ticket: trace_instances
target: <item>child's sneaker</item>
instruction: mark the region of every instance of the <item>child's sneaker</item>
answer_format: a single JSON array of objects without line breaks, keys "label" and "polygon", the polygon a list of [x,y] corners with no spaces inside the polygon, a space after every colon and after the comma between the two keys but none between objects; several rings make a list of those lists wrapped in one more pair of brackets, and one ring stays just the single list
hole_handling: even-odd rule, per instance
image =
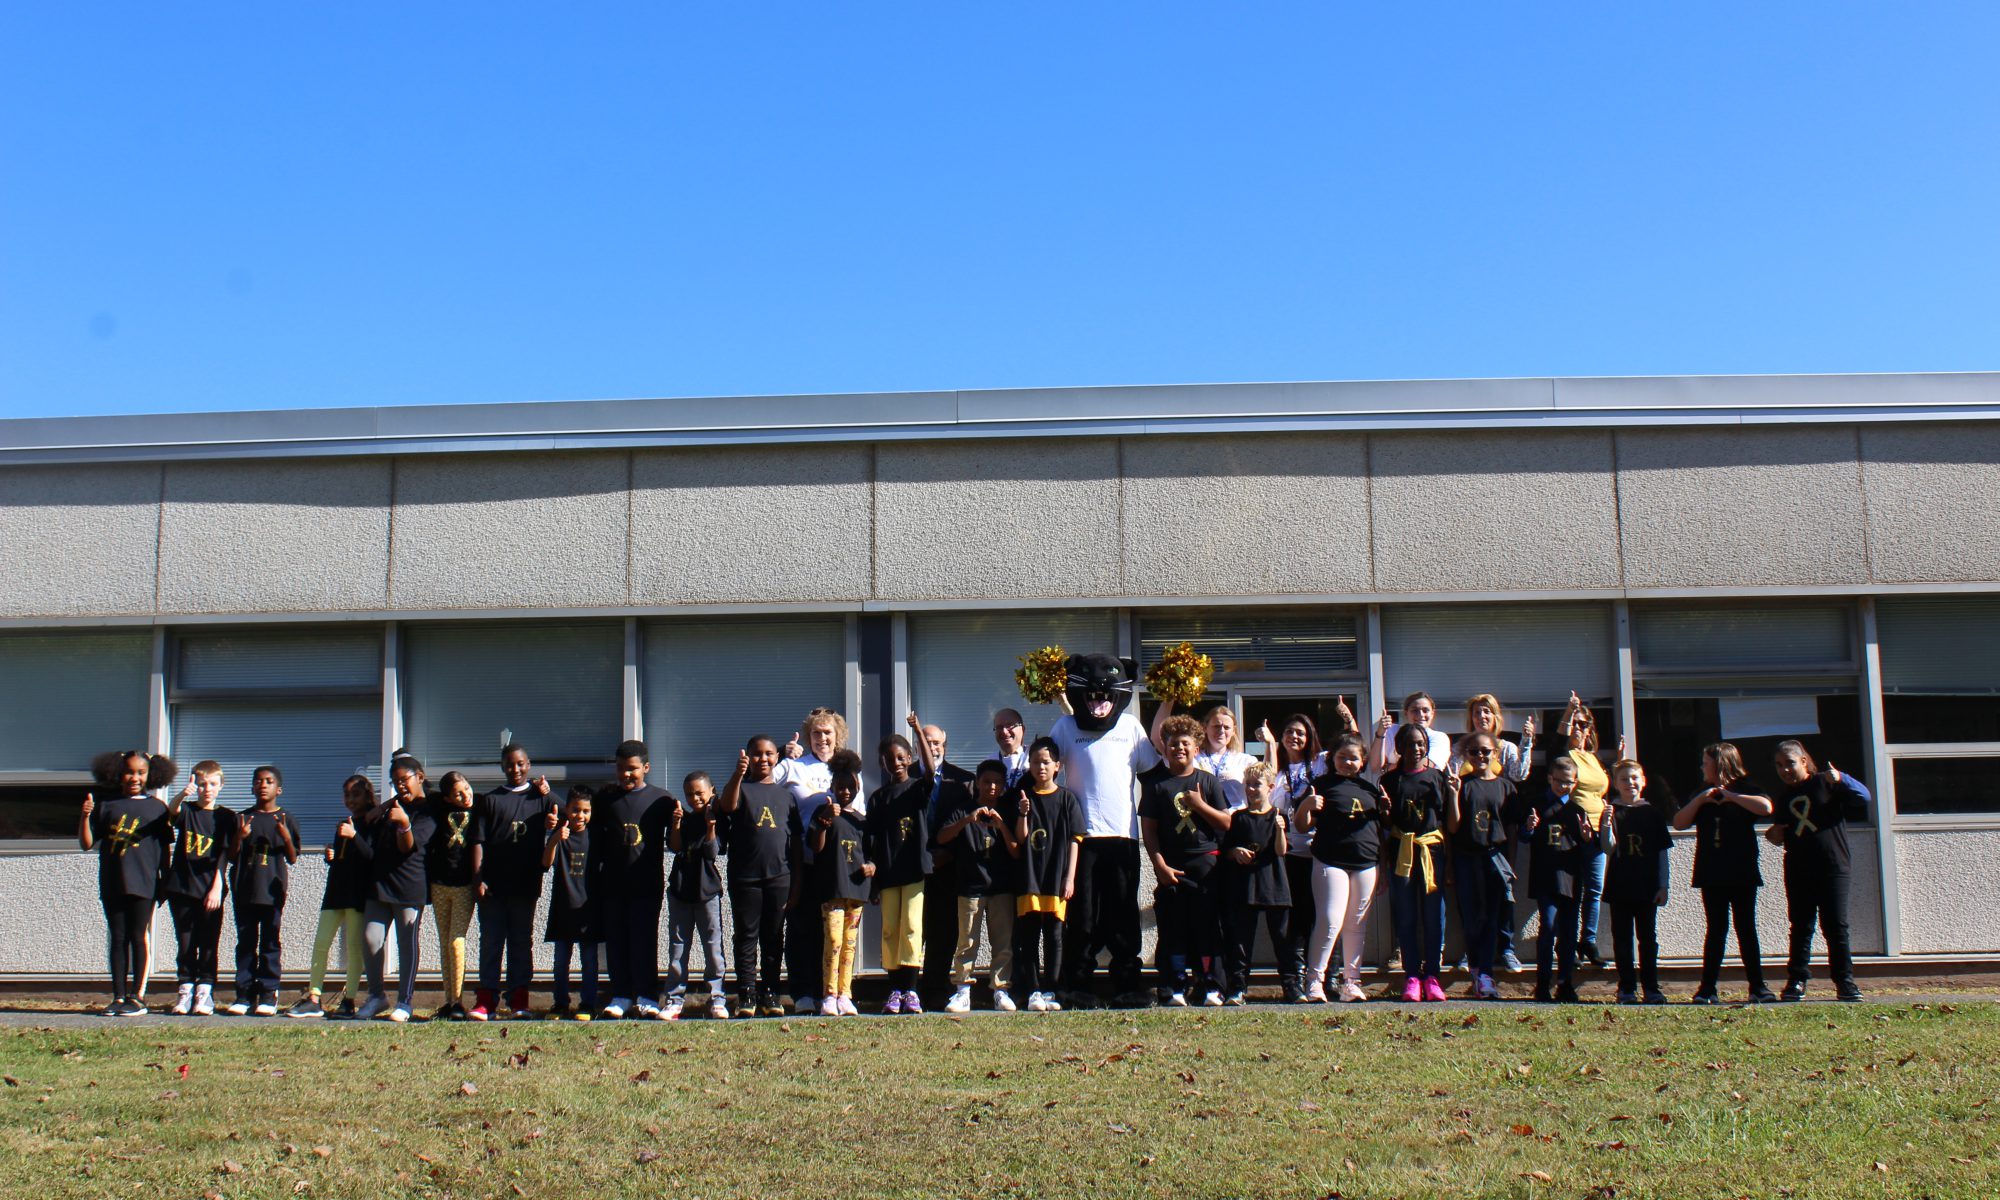
[{"label": "child's sneaker", "polygon": [[893,1015],[901,1014],[903,1010],[903,993],[899,990],[891,990],[882,1010],[884,1014]]},{"label": "child's sneaker", "polygon": [[820,1006],[819,1000],[813,997],[803,996],[795,998],[794,1011],[796,1015],[808,1016],[816,1014]]},{"label": "child's sneaker", "polygon": [[1302,994],[1302,1003],[1326,1003],[1328,998],[1323,983],[1315,982],[1306,988]]},{"label": "child's sneaker", "polygon": [[194,985],[187,983],[178,985],[176,999],[170,1011],[175,1015],[189,1015],[192,1011],[194,992]]},{"label": "child's sneaker", "polygon": [[465,1018],[475,1022],[486,1022],[492,1019],[493,1013],[487,1002],[479,999],[471,1009],[465,1011]]},{"label": "child's sneaker", "polygon": [[1477,978],[1474,991],[1476,998],[1483,1000],[1496,1000],[1501,999],[1501,995],[1494,980],[1490,975],[1481,973]]},{"label": "child's sneaker", "polygon": [[1423,999],[1423,987],[1422,982],[1417,976],[1408,976],[1402,992],[1402,1000],[1407,1003],[1420,1003]]},{"label": "child's sneaker", "polygon": [[953,993],[945,1005],[945,1012],[957,1014],[968,1013],[972,1010],[972,988],[968,985],[961,985]]},{"label": "child's sneaker", "polygon": [[782,1017],[786,1015],[786,1008],[782,1000],[773,995],[765,995],[760,998],[757,1009],[758,1015],[766,1017]]},{"label": "child's sneaker", "polygon": [[387,1002],[385,998],[379,995],[371,995],[357,1008],[354,1015],[356,1019],[365,1021],[375,1019],[381,1015],[387,1008]]},{"label": "child's sneaker", "polygon": [[1423,1000],[1427,1002],[1442,1002],[1448,999],[1440,980],[1436,976],[1424,978],[1422,986]]},{"label": "child's sneaker", "polygon": [[410,1007],[399,1002],[396,1006],[388,1011],[385,1015],[389,1021],[400,1024],[409,1022],[413,1016],[413,1012]]},{"label": "child's sneaker", "polygon": [[1355,980],[1343,979],[1338,987],[1337,994],[1339,1000],[1344,1003],[1356,1003],[1366,1001],[1367,995]]},{"label": "child's sneaker", "polygon": [[730,1011],[725,998],[720,989],[711,991],[708,1010],[709,1019],[726,1020],[730,1018]]},{"label": "child's sneaker", "polygon": [[1205,993],[1203,1001],[1204,1006],[1211,1007],[1219,1007],[1224,1006],[1225,1001],[1221,993],[1212,990]]},{"label": "child's sneaker", "polygon": [[303,1019],[318,1018],[325,1016],[324,1009],[317,994],[309,992],[304,995],[292,1006],[286,1012],[287,1017]]},{"label": "child's sneaker", "polygon": [[1173,992],[1168,996],[1167,1005],[1173,1007],[1188,1007],[1188,1002],[1184,993],[1180,992]]},{"label": "child's sneaker", "polygon": [[817,1014],[824,1017],[838,1017],[840,1013],[839,997],[834,995],[828,995],[822,999]]},{"label": "child's sneaker", "polygon": [[860,1012],[849,995],[841,995],[839,999],[840,1015],[844,1017],[858,1016]]},{"label": "child's sneaker", "polygon": [[150,1008],[142,1001],[135,999],[128,999],[125,1003],[120,1016],[132,1017],[149,1015]]},{"label": "child's sneaker", "polygon": [[509,993],[508,1004],[511,1014],[511,1019],[534,1019],[535,1015],[532,1008],[530,988],[519,988]]},{"label": "child's sneaker", "polygon": [[626,998],[615,997],[602,1009],[602,1016],[608,1020],[622,1020],[626,1014],[631,1002]]},{"label": "child's sneaker", "polygon": [[236,1016],[246,1016],[251,1012],[252,1004],[248,996],[240,994],[235,1000],[228,1005],[224,1011],[229,1015]]},{"label": "child's sneaker", "polygon": [[1246,1004],[1246,998],[1245,993],[1238,991],[1228,996],[1224,1002],[1230,1006],[1242,1006]]},{"label": "child's sneaker", "polygon": [[1017,1011],[1017,1005],[1006,990],[999,990],[994,992],[993,999],[993,1007],[995,1011],[1011,1013]]},{"label": "child's sneaker", "polygon": [[633,1017],[640,1019],[662,1019],[663,1011],[655,1000],[650,997],[642,997],[636,1001],[633,1011]]},{"label": "child's sneaker", "polygon": [[1650,988],[1645,990],[1642,996],[1642,1003],[1649,1006],[1664,1005],[1668,1003],[1666,995],[1656,988]]},{"label": "child's sneaker", "polygon": [[924,1011],[919,995],[915,990],[904,991],[904,999],[903,1012],[907,1015],[921,1015]]},{"label": "child's sneaker", "polygon": [[583,1023],[587,1023],[593,1021],[593,1014],[591,1010],[587,1005],[579,1008],[575,1013],[573,1018],[576,1022]]},{"label": "child's sneaker", "polygon": [[1525,966],[1513,950],[1510,949],[1502,953],[1499,965],[1501,969],[1511,974],[1520,974],[1525,970]]},{"label": "child's sneaker", "polygon": [[1619,990],[1616,995],[1616,1003],[1623,1005],[1637,1005],[1639,1002],[1638,996],[1634,992],[1627,990]]},{"label": "child's sneaker", "polygon": [[670,996],[661,1010],[661,1019],[671,1021],[677,1021],[681,1019],[685,1008],[685,999],[680,996]]},{"label": "child's sneaker", "polygon": [[274,998],[267,994],[260,996],[252,1011],[257,1017],[275,1017],[279,1011]]},{"label": "child's sneaker", "polygon": [[1047,1001],[1044,993],[1037,991],[1030,993],[1026,1003],[1027,1010],[1033,1012],[1042,1012],[1047,1011]]},{"label": "child's sneaker", "polygon": [[212,985],[206,984],[198,984],[195,989],[192,1011],[194,1015],[206,1016],[213,1015],[215,1010]]},{"label": "child's sneaker", "polygon": [[553,1004],[546,1014],[546,1019],[553,1021],[559,1021],[568,1019],[573,1015],[573,1011],[567,1002]]},{"label": "child's sneaker", "polygon": [[1057,1012],[1062,1011],[1063,1006],[1057,997],[1057,993],[1051,992],[1046,994],[1045,999],[1045,1011],[1050,1012]]}]

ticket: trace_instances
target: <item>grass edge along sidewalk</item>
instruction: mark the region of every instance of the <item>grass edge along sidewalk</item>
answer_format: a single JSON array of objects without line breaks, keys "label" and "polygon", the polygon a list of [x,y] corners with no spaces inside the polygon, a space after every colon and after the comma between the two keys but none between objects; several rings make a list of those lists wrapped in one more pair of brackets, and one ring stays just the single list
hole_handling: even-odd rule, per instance
[{"label": "grass edge along sidewalk", "polygon": [[1491,1008],[1085,1013],[1045,1018],[388,1027],[279,1022],[40,1024],[24,1013],[0,1028],[0,1147],[11,1153],[9,1194],[38,1196],[652,1196],[1211,1196],[1991,1196],[2000,1193],[2000,1007],[1941,1003],[1748,1009]]}]

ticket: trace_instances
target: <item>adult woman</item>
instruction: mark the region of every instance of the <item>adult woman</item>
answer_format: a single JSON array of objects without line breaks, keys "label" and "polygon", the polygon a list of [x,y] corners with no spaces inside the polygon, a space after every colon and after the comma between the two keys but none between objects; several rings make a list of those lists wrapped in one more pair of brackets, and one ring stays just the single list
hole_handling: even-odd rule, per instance
[{"label": "adult woman", "polygon": [[1493,739],[1497,749],[1499,775],[1518,783],[1524,781],[1529,773],[1536,729],[1535,719],[1530,715],[1523,721],[1520,744],[1510,742],[1501,737],[1505,722],[1504,711],[1498,699],[1491,694],[1478,694],[1467,700],[1465,732],[1458,740],[1448,765],[1454,774],[1466,774],[1468,746],[1477,735],[1485,735]]},{"label": "adult woman", "polygon": [[1433,727],[1436,716],[1436,703],[1428,693],[1419,691],[1408,694],[1403,703],[1403,723],[1395,722],[1386,708],[1377,722],[1375,739],[1371,747],[1369,769],[1380,776],[1394,770],[1400,763],[1400,732],[1404,724],[1411,724],[1419,727],[1427,740],[1425,758],[1429,765],[1441,772],[1446,771],[1451,759],[1450,737]]},{"label": "adult woman", "polygon": [[1754,825],[1774,811],[1772,800],[1749,782],[1738,748],[1724,741],[1704,748],[1702,767],[1707,788],[1694,796],[1673,818],[1674,829],[1698,829],[1693,881],[1702,894],[1706,923],[1701,981],[1692,1002],[1700,1004],[1716,1004],[1721,963],[1732,918],[1752,1002],[1777,1000],[1765,985],[1755,915],[1756,894],[1762,883]]},{"label": "adult woman", "polygon": [[[1567,756],[1575,763],[1576,775],[1572,795],[1577,806],[1587,815],[1590,835],[1598,833],[1610,789],[1609,765],[1601,752],[1595,718],[1576,692],[1572,692],[1556,731],[1560,741],[1551,758]],[[1593,839],[1584,845],[1579,863],[1579,929],[1577,943],[1580,954],[1592,967],[1602,968],[1606,962],[1598,947],[1601,904],[1607,862],[1601,844]],[[1623,757],[1626,743],[1622,734],[1612,763]]]},{"label": "adult woman", "polygon": [[[843,715],[829,707],[815,707],[807,714],[769,780],[785,787],[795,796],[801,828],[811,828],[816,812],[826,803],[831,791],[833,772],[831,761],[838,750],[848,747],[849,729]],[[801,1016],[816,1013],[821,1005],[822,975],[820,904],[827,898],[816,893],[813,881],[817,873],[807,869],[801,882],[799,901],[787,914],[786,945],[787,972],[795,1012]],[[857,819],[865,816],[866,804],[859,792],[851,811]],[[802,849],[809,864],[812,856],[809,844]]]}]

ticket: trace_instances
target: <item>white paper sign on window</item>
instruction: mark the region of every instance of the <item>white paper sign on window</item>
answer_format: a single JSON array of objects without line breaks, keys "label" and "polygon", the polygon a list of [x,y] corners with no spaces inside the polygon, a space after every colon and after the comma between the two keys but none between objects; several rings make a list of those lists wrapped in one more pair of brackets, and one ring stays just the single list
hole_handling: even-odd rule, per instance
[{"label": "white paper sign on window", "polygon": [[1722,739],[1729,740],[1769,737],[1818,735],[1817,698],[1810,696],[1792,697],[1723,698],[1718,701]]}]

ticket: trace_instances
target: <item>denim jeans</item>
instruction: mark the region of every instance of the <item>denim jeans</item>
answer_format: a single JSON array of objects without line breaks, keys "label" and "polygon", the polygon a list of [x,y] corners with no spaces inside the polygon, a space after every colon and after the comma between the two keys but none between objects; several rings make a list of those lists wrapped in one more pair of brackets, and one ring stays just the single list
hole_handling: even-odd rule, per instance
[{"label": "denim jeans", "polygon": [[1391,875],[1390,886],[1392,910],[1405,973],[1420,978],[1434,977],[1440,974],[1444,940],[1445,902],[1443,888],[1426,893],[1420,870],[1408,876]]}]

